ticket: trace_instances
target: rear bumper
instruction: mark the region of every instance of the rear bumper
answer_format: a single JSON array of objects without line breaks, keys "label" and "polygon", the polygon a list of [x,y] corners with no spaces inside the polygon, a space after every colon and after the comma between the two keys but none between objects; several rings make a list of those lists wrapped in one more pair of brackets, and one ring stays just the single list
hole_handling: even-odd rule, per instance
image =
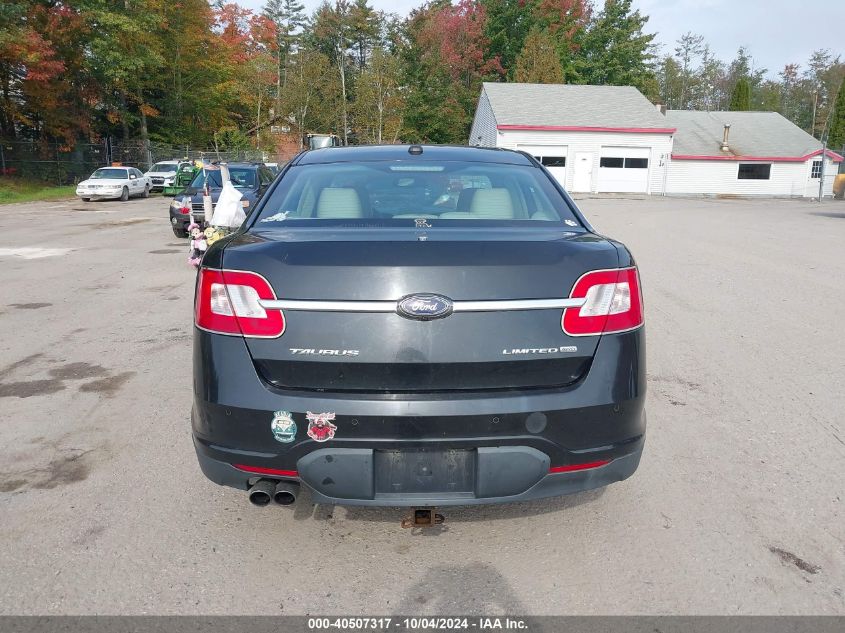
[{"label": "rear bumper", "polygon": [[[628,452],[599,467],[571,472],[548,473],[548,456],[525,447],[504,447],[500,449],[481,449],[472,490],[463,492],[432,492],[387,493],[375,491],[374,454],[373,449],[319,449],[298,461],[299,481],[310,489],[312,501],[316,503],[365,506],[431,506],[435,507],[509,503],[566,495],[602,487],[628,478],[637,470],[645,442],[642,436],[623,448]],[[245,490],[259,475],[247,473],[226,462],[209,456],[215,450],[195,438],[195,446],[200,467],[206,477],[215,483]],[[229,457],[243,461],[249,458],[242,454]],[[513,459],[516,454],[523,459]]]},{"label": "rear bumper", "polygon": [[[284,391],[265,383],[258,375],[242,339],[195,331],[193,433],[200,466],[208,478],[219,484],[245,489],[259,477],[298,479],[311,490],[314,501],[344,505],[395,506],[440,506],[514,502],[579,492],[623,480],[636,471],[645,441],[645,354],[643,329],[602,337],[587,375],[574,385],[562,389],[460,393],[371,395]],[[306,411],[334,413],[335,437],[319,443],[306,436]],[[276,411],[288,412],[297,425],[294,440],[284,444],[274,439],[270,426]],[[234,464],[282,472],[260,474],[236,468]],[[595,463],[603,464],[589,469],[560,472],[553,471]]]}]

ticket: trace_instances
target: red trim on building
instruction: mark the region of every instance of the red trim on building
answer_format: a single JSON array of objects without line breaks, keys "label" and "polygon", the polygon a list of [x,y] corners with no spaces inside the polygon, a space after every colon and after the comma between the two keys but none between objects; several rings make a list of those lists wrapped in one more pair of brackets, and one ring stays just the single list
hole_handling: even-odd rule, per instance
[{"label": "red trim on building", "polygon": [[[695,160],[718,161],[753,162],[804,162],[823,153],[821,149],[803,156],[797,157],[773,157],[751,156],[728,156],[686,155],[672,154],[672,160]],[[830,158],[835,162],[840,162],[844,160],[842,156],[830,150],[826,150],[826,156]]]},{"label": "red trim on building", "polygon": [[652,134],[674,134],[677,128],[649,128],[605,127],[569,126],[520,125],[497,125],[497,130],[528,131],[563,131],[586,132],[604,132]]}]

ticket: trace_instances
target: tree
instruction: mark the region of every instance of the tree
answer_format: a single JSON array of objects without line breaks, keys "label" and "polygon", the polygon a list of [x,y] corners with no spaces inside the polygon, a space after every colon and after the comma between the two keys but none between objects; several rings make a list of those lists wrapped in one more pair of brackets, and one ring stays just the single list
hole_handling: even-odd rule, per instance
[{"label": "tree", "polygon": [[751,93],[749,81],[746,77],[741,77],[734,86],[731,96],[729,110],[734,111],[747,111],[751,109]]},{"label": "tree", "polygon": [[838,151],[842,150],[845,146],[845,80],[840,85],[837,96],[830,115],[829,128],[828,145]]},{"label": "tree", "polygon": [[162,142],[191,143],[204,143],[210,140],[209,131],[221,128],[228,123],[232,103],[228,80],[233,72],[217,34],[211,30],[217,20],[207,0],[178,0],[162,3],[158,15],[161,29],[160,38],[166,70],[161,74],[158,85],[151,88],[151,98],[162,115],[153,120],[150,136]]},{"label": "tree", "polygon": [[125,140],[129,135],[130,125],[137,121],[146,160],[149,156],[149,118],[158,116],[160,112],[152,102],[152,96],[157,87],[159,77],[165,66],[163,45],[155,0],[125,0],[119,8],[107,3],[93,2],[85,9],[84,15],[92,34],[89,47],[94,75],[106,90],[112,107],[119,117]]},{"label": "tree", "polygon": [[357,67],[359,71],[363,71],[367,63],[368,57],[372,48],[378,44],[383,16],[370,7],[367,0],[355,0],[349,11],[349,16],[351,31],[350,37]]},{"label": "tree", "polygon": [[839,87],[845,74],[845,65],[840,62],[839,56],[835,56],[827,49],[813,51],[811,55],[802,78],[805,83],[803,90],[806,99],[812,101],[806,106],[810,113],[810,121],[808,131],[819,139],[824,129]]},{"label": "tree", "polygon": [[519,82],[538,83],[563,83],[564,79],[563,70],[555,43],[548,33],[535,27],[529,33],[525,41],[525,45],[517,58],[514,75],[514,79]]},{"label": "tree", "polygon": [[460,0],[456,5],[447,5],[435,12],[420,34],[421,41],[428,50],[429,59],[437,61],[445,67],[453,79],[467,89],[473,89],[479,86],[482,79],[505,74],[497,57],[490,58],[487,53],[488,40],[484,34],[486,21],[486,10],[478,0]]},{"label": "tree", "polygon": [[655,79],[652,67],[654,34],[647,34],[642,31],[649,17],[641,15],[638,10],[632,10],[632,0],[606,0],[603,10],[591,24],[585,36],[581,56],[583,60],[580,73],[584,82],[592,84],[633,85],[647,94],[654,89]]},{"label": "tree", "polygon": [[481,0],[487,16],[484,29],[484,36],[488,42],[487,47],[489,58],[498,58],[502,67],[507,71],[509,77],[514,78],[517,58],[524,48],[526,39],[530,30],[536,21],[532,11],[532,7],[523,0]]},{"label": "tree", "polygon": [[339,126],[341,130],[340,134],[344,140],[344,144],[348,144],[348,96],[349,58],[348,53],[352,43],[351,9],[348,0],[336,0],[333,6],[325,0],[316,11],[312,21],[312,37],[316,47],[332,61],[338,72],[341,90]]},{"label": "tree", "polygon": [[659,90],[660,100],[670,109],[681,109],[682,77],[681,67],[673,56],[668,55],[663,58],[658,67],[657,78],[659,85]]},{"label": "tree", "polygon": [[704,37],[687,31],[678,41],[675,50],[675,55],[678,59],[679,65],[680,91],[677,107],[683,109],[689,109],[690,105],[690,92],[694,79],[694,70],[696,67],[696,60],[701,57],[705,50]]},{"label": "tree", "polygon": [[334,120],[338,79],[334,66],[329,58],[319,51],[302,46],[291,56],[286,89],[283,94],[282,111],[286,113],[286,119],[292,123],[296,133],[300,138],[309,131],[329,129]]},{"label": "tree", "polygon": [[781,106],[780,113],[784,116],[805,129],[810,125],[809,119],[802,110],[805,110],[802,97],[804,92],[800,75],[800,64],[792,63],[785,65],[783,70],[779,73],[780,83],[780,102]]},{"label": "tree", "polygon": [[548,32],[555,41],[566,79],[571,82],[585,83],[585,79],[581,75],[581,66],[579,58],[586,35],[586,30],[590,20],[591,6],[587,0],[534,0],[535,4],[533,9],[534,25]]},{"label": "tree", "polygon": [[276,90],[277,108],[281,100],[283,89],[286,85],[288,63],[292,50],[296,45],[299,33],[306,23],[305,8],[303,4],[297,0],[268,0],[262,13],[275,24],[276,45],[275,51],[276,63]]},{"label": "tree", "polygon": [[433,25],[438,13],[449,6],[447,0],[440,1],[413,11],[402,27],[397,49],[401,62],[403,83],[406,87],[406,104],[403,116],[403,139],[409,142],[464,143],[471,123],[472,112],[478,96],[453,77],[452,69],[447,66],[441,54],[441,35]]},{"label": "tree", "polygon": [[358,80],[354,112],[359,141],[373,143],[394,142],[398,140],[402,126],[402,120],[405,101],[401,83],[400,63],[398,58],[379,47],[372,51],[369,64],[361,74]]}]

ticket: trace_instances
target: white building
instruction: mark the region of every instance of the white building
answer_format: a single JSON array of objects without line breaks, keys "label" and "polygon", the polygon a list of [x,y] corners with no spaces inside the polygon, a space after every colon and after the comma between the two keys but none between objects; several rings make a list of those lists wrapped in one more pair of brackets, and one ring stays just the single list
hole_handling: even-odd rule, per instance
[{"label": "white building", "polygon": [[663,194],[666,180],[666,169],[672,149],[673,128],[667,124],[664,116],[635,87],[544,84],[484,83],[471,130],[469,145],[523,150],[537,157],[569,192],[635,192]]},{"label": "white building", "polygon": [[716,112],[671,110],[666,113],[666,122],[677,129],[675,137],[666,191],[673,194],[752,195],[800,197],[818,197],[820,178],[823,168],[825,176],[824,196],[832,196],[833,181],[842,157],[829,150],[822,165],[822,149],[819,141],[779,114],[772,112]]},{"label": "white building", "polygon": [[[633,192],[657,194],[751,195],[817,197],[822,166],[821,143],[777,113],[756,112],[669,111],[664,115],[633,87],[546,84],[484,83],[471,129],[469,145],[523,150],[538,158],[569,192]],[[842,157],[829,150],[824,161],[825,196],[832,195],[833,176]]]}]

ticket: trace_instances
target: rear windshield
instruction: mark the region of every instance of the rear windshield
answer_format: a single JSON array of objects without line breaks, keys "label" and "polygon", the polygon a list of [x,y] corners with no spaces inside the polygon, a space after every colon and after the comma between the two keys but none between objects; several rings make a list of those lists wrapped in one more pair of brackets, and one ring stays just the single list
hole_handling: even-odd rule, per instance
[{"label": "rear windshield", "polygon": [[383,223],[387,225],[431,225],[435,222],[489,221],[497,224],[532,222],[562,223],[567,227],[580,226],[565,200],[540,169],[528,166],[453,161],[441,162],[382,161],[354,163],[310,164],[295,166],[288,170],[265,204],[257,221],[265,226],[283,222],[340,220],[345,225],[365,224],[369,227]]},{"label": "rear windshield", "polygon": [[156,163],[150,170],[151,172],[156,173],[166,173],[175,172],[177,169],[177,164],[169,163]]},{"label": "rear windshield", "polygon": [[[256,187],[256,169],[229,167],[231,182],[235,188],[248,189],[252,189]],[[221,180],[221,173],[219,169],[213,170],[199,171],[191,183],[191,187],[198,188],[204,187],[206,177],[208,178],[209,186],[218,188],[222,187]]]}]

